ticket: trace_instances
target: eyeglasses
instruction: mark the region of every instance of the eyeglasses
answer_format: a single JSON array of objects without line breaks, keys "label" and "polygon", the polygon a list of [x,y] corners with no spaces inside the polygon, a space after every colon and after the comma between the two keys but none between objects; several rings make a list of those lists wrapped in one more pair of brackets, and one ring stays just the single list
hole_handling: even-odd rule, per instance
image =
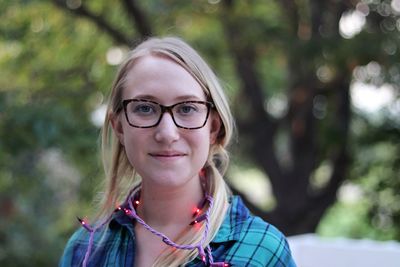
[{"label": "eyeglasses", "polygon": [[142,99],[127,99],[122,101],[122,103],[125,115],[128,122],[132,127],[141,128],[149,128],[157,126],[160,122],[164,113],[168,112],[171,116],[176,126],[180,128],[189,129],[198,129],[204,127],[209,116],[210,109],[214,107],[214,103],[203,101],[188,101],[180,102],[170,106],[165,106],[153,101]]}]

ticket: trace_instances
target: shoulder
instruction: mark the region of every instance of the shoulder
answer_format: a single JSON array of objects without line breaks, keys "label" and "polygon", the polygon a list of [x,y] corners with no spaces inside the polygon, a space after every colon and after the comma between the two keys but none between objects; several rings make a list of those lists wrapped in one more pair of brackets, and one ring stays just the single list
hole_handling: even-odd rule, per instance
[{"label": "shoulder", "polygon": [[258,217],[250,216],[242,228],[240,237],[237,242],[237,253],[241,253],[243,257],[247,257],[255,262],[255,266],[294,266],[289,247],[286,238],[277,228]]},{"label": "shoulder", "polygon": [[[263,220],[259,217],[251,215],[249,211],[244,205],[239,197],[234,197],[231,202],[231,206],[227,213],[225,220],[222,226],[228,235],[225,235],[225,241],[230,244],[225,256],[227,262],[231,262],[233,266],[272,266],[291,267],[295,266],[291,254],[286,238],[277,228]],[[220,235],[220,241],[223,241],[224,237]]]},{"label": "shoulder", "polygon": [[87,258],[87,266],[117,266],[115,263],[115,258],[119,258],[121,260],[130,260],[132,256],[130,251],[133,251],[133,237],[127,227],[122,227],[119,225],[113,224],[108,224],[94,232],[92,238],[90,232],[83,228],[78,229],[71,237],[67,243],[63,254],[59,263],[59,267],[81,266],[86,256]]},{"label": "shoulder", "polygon": [[79,266],[82,262],[87,248],[90,235],[87,231],[81,228],[76,230],[72,236],[71,236],[66,245],[62,256],[59,265],[59,267],[75,266]]}]

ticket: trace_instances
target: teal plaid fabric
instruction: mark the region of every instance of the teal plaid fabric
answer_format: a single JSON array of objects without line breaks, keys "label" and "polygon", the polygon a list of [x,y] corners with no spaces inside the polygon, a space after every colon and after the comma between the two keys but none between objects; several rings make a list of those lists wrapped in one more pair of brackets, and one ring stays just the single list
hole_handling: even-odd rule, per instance
[{"label": "teal plaid fabric", "polygon": [[[212,254],[215,262],[223,261],[227,263],[231,266],[242,267],[246,266],[253,267],[295,267],[287,241],[284,235],[272,225],[265,222],[260,218],[251,215],[240,198],[236,196],[231,198],[230,205],[223,223],[210,245],[212,249]],[[88,266],[114,266],[126,266],[130,267],[134,265],[135,239],[134,235],[133,222],[121,211],[116,212],[112,221],[105,228],[102,232],[95,235],[94,244]],[[59,265],[60,267],[81,266],[89,241],[89,233],[84,229],[79,229],[70,239],[65,249]],[[204,267],[204,263],[198,258],[185,265],[189,267]]]}]

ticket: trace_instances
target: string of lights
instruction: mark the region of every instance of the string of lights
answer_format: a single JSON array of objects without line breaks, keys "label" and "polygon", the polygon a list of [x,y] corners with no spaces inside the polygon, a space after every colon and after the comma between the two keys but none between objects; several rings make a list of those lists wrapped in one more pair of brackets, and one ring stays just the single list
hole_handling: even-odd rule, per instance
[{"label": "string of lights", "polygon": [[[197,249],[200,257],[205,266],[216,267],[229,267],[230,265],[224,262],[214,262],[211,249],[208,244],[205,248],[204,246],[209,230],[209,215],[213,205],[213,197],[207,194],[205,196],[201,203],[194,209],[193,216],[193,221],[188,225],[193,226],[205,221],[205,228],[202,239],[196,245],[182,245],[174,242],[161,232],[159,232],[150,226],[141,218],[136,214],[136,209],[140,204],[140,191],[138,186],[132,190],[127,199],[128,207],[117,206],[119,207],[115,211],[123,211],[125,215],[143,226],[144,228],[160,238],[167,245],[178,249],[191,250]],[[96,231],[111,221],[112,215],[104,221],[95,227],[90,226],[86,221],[78,217],[79,223],[90,233],[89,242],[82,266],[86,267],[93,245],[94,235]],[[208,202],[208,208],[203,214],[202,211]]]}]

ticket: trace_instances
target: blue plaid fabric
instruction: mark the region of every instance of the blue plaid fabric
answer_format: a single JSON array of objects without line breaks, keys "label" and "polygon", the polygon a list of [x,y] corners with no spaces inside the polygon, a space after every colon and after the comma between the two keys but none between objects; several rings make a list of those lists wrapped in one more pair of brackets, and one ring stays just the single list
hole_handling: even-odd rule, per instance
[{"label": "blue plaid fabric", "polygon": [[[210,245],[212,249],[212,254],[215,262],[225,262],[232,266],[242,267],[246,266],[257,267],[295,267],[287,241],[284,235],[272,225],[265,222],[260,218],[251,215],[239,197],[236,196],[231,198],[231,203],[223,223]],[[112,267],[121,266],[133,266],[135,254],[135,241],[133,225],[132,221],[121,211],[115,213],[114,218],[104,230],[95,235],[93,249],[87,266],[108,266]],[[89,240],[89,233],[83,228],[75,232],[69,241],[65,249],[59,265],[61,267],[76,267],[81,266],[86,252]],[[189,267],[204,267],[204,264],[198,257],[191,262],[185,265]]]}]

